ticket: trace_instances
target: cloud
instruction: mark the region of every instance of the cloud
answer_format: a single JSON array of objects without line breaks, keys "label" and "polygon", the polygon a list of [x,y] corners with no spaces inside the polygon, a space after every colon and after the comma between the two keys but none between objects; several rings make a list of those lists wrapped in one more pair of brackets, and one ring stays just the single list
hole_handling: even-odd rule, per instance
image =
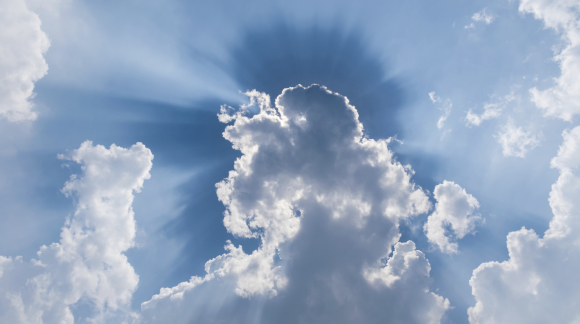
[{"label": "cloud", "polygon": [[[438,119],[437,125],[438,129],[442,129],[444,126],[445,122],[449,116],[451,112],[452,107],[452,103],[451,100],[447,99],[437,108],[442,111],[443,111],[443,115]],[[434,104],[442,102],[440,97],[435,94],[435,92],[431,92],[428,94],[431,100]]]},{"label": "cloud", "polygon": [[[476,198],[466,192],[463,188],[451,181],[446,181],[436,186],[434,192],[434,196],[437,201],[434,212],[429,216],[427,221],[424,226],[424,230],[429,242],[436,245],[443,253],[457,253],[458,249],[458,244],[450,240],[452,235],[458,239],[462,239],[465,235],[474,233],[477,225],[481,220],[480,216],[474,215],[474,211],[479,208],[479,204]],[[445,229],[449,226],[449,230]]]},{"label": "cloud", "polygon": [[529,90],[533,101],[539,108],[544,110],[545,115],[559,118],[568,121],[572,120],[573,116],[580,113],[580,77],[580,42],[580,3],[576,1],[558,0],[520,0],[519,11],[526,13],[532,13],[536,19],[542,20],[547,28],[551,28],[557,31],[566,45],[554,58],[560,63],[561,75],[555,81],[555,86],[545,90],[539,90],[535,87]]},{"label": "cloud", "polygon": [[257,113],[245,106],[237,112],[225,106],[219,117],[221,121],[234,123],[226,127],[224,136],[242,155],[236,162],[228,177],[216,185],[218,197],[225,206],[224,225],[233,236],[260,239],[260,247],[251,252],[226,241],[226,253],[206,262],[206,276],[196,276],[172,288],[164,288],[149,301],[142,304],[141,323],[188,323],[192,322],[265,323],[329,322],[336,323],[368,322],[378,320],[411,323],[438,323],[449,305],[448,300],[429,291],[429,263],[412,242],[399,243],[398,222],[430,210],[430,204],[423,190],[411,182],[412,170],[396,161],[388,147],[390,140],[375,140],[366,138],[356,110],[346,98],[317,84],[306,88],[300,86],[284,89],[271,108],[269,96],[255,91],[247,92],[251,102],[260,107]]},{"label": "cloud", "polygon": [[483,22],[488,25],[492,23],[495,18],[492,14],[487,13],[486,8],[484,8],[479,12],[475,13],[472,17],[472,21],[473,20],[477,22]]},{"label": "cloud", "polygon": [[528,151],[538,146],[540,142],[541,135],[536,135],[529,131],[525,131],[522,127],[516,127],[511,119],[495,136],[498,142],[502,147],[502,152],[504,156],[512,156],[524,158]]},{"label": "cloud", "polygon": [[499,117],[508,104],[515,101],[519,103],[519,97],[515,95],[513,90],[510,94],[501,97],[493,102],[486,102],[483,106],[484,112],[478,115],[472,111],[472,109],[469,110],[465,118],[466,124],[467,127],[478,126],[486,120],[494,119]]},{"label": "cloud", "polygon": [[41,29],[41,22],[37,14],[29,10],[24,0],[0,0],[0,40],[0,116],[14,122],[36,119],[37,115],[33,110],[33,104],[30,100],[33,96],[34,83],[44,76],[49,69],[43,55],[49,49],[50,43],[46,35]]},{"label": "cloud", "polygon": [[468,310],[470,323],[577,323],[580,319],[580,309],[577,304],[580,299],[580,253],[579,249],[580,235],[580,205],[577,200],[580,195],[580,178],[578,174],[580,163],[580,126],[563,133],[564,141],[556,156],[551,162],[551,166],[559,170],[560,176],[552,187],[549,200],[554,216],[548,229],[541,239],[534,231],[523,228],[518,231],[512,232],[506,237],[510,259],[503,262],[489,262],[481,264],[473,273],[470,283],[477,304]]},{"label": "cloud", "polygon": [[153,155],[143,144],[138,143],[127,149],[113,145],[108,149],[100,145],[94,146],[87,140],[78,149],[58,157],[81,164],[83,173],[80,178],[73,174],[62,190],[67,196],[75,196],[76,208],[73,216],[67,220],[62,230],[60,242],[41,247],[37,258],[25,263],[21,257],[12,258],[0,257],[0,323],[67,323],[92,318],[98,322],[109,321],[118,322],[130,315],[128,311],[129,302],[139,280],[123,252],[134,246],[135,222],[132,208],[133,192],[141,189],[144,181],[150,177]]},{"label": "cloud", "polygon": [[[487,9],[485,8],[480,11],[474,14],[471,18],[473,21],[478,22],[483,22],[488,25],[492,23],[495,18],[496,17],[491,14],[487,13]],[[470,24],[463,27],[466,29],[472,29],[476,28],[474,23],[470,23]]]}]

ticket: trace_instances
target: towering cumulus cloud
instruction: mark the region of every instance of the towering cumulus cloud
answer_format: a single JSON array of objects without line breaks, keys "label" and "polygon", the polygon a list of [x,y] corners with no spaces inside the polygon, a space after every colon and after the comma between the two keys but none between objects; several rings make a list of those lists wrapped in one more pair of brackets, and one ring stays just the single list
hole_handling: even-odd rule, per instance
[{"label": "towering cumulus cloud", "polygon": [[429,211],[430,204],[424,192],[411,182],[412,169],[395,161],[388,147],[390,140],[375,140],[365,137],[356,109],[342,96],[315,84],[307,88],[300,86],[284,90],[271,108],[269,96],[255,91],[248,92],[252,105],[259,106],[257,114],[249,105],[238,109],[223,106],[220,121],[234,123],[226,128],[224,135],[242,155],[236,162],[228,177],[217,185],[217,195],[225,206],[224,225],[233,236],[260,239],[261,243],[258,249],[250,253],[228,242],[225,253],[207,262],[205,277],[195,277],[172,288],[164,288],[149,301],[142,304],[142,322],[147,323],[364,323],[371,322],[438,323],[449,305],[448,300],[428,291],[430,265],[422,252],[416,250],[413,242],[397,243],[399,239],[398,221]]},{"label": "towering cumulus cloud", "polygon": [[573,116],[580,113],[580,78],[577,77],[580,73],[580,2],[567,0],[521,0],[519,10],[526,13],[532,13],[536,18],[544,21],[546,27],[554,29],[560,33],[566,45],[554,58],[560,63],[561,71],[561,76],[555,80],[556,84],[552,87],[545,90],[531,89],[532,99],[537,106],[545,110],[546,115],[557,117],[566,120],[571,120]]},{"label": "towering cumulus cloud", "polygon": [[552,188],[549,200],[554,216],[548,229],[541,239],[534,231],[523,228],[508,235],[507,242],[510,257],[509,261],[484,263],[474,271],[470,282],[477,304],[468,310],[470,323],[578,323],[580,319],[580,308],[578,304],[580,297],[580,221],[580,175],[580,126],[570,131],[564,131],[564,141],[556,157],[551,162],[551,166],[560,170],[560,176]]},{"label": "towering cumulus cloud", "polygon": [[54,243],[49,246],[42,246],[38,254],[38,259],[25,262],[19,257],[14,258],[0,257],[0,323],[66,323],[81,322],[89,318],[99,322],[111,322],[120,323],[130,315],[128,311],[129,302],[138,282],[138,278],[123,252],[134,245],[135,223],[132,210],[133,192],[142,189],[144,180],[149,178],[153,155],[143,144],[138,143],[127,149],[113,145],[108,149],[102,146],[94,146],[88,141],[68,155],[59,157],[81,164],[83,172],[82,177],[72,176],[63,189],[64,194],[76,196],[77,207],[75,212],[62,229],[60,243]]},{"label": "towering cumulus cloud", "polygon": [[29,10],[24,0],[0,0],[0,116],[12,121],[34,120],[37,114],[32,111],[33,104],[28,100],[33,96],[34,83],[47,73],[48,66],[44,59],[43,54],[47,51],[50,44],[46,35],[41,29],[41,21],[35,13]]}]

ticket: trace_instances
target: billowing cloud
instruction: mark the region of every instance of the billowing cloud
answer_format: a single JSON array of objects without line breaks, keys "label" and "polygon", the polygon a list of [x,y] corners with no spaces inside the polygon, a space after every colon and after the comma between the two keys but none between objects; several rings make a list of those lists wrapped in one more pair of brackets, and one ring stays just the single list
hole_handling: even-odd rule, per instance
[{"label": "billowing cloud", "polygon": [[580,78],[577,77],[580,73],[580,2],[564,0],[520,0],[519,11],[526,13],[532,13],[536,19],[542,20],[547,28],[551,28],[559,32],[566,45],[555,55],[555,60],[560,63],[561,75],[555,79],[555,85],[547,90],[530,89],[532,100],[538,107],[544,110],[545,115],[560,118],[568,121],[572,120],[573,116],[580,113]]},{"label": "billowing cloud", "polygon": [[502,152],[504,156],[512,156],[524,158],[528,151],[538,146],[540,142],[541,135],[534,134],[530,131],[526,131],[521,127],[516,126],[511,119],[506,125],[505,124],[495,137],[502,147]]},{"label": "billowing cloud", "polygon": [[480,207],[476,198],[469,194],[460,186],[451,181],[446,181],[436,186],[434,192],[434,196],[437,202],[433,213],[429,216],[427,221],[424,226],[424,230],[429,242],[436,245],[443,253],[457,253],[458,249],[458,244],[452,241],[453,238],[460,239],[469,234],[474,233],[477,224],[481,222],[481,217],[474,214],[475,210]]},{"label": "billowing cloud", "polygon": [[41,28],[41,22],[37,14],[29,10],[24,0],[0,0],[0,50],[0,116],[14,122],[35,119],[37,115],[33,110],[33,104],[30,100],[33,96],[34,83],[47,73],[48,67],[43,55],[49,48],[50,43],[46,35]]},{"label": "billowing cloud", "polygon": [[251,102],[259,106],[259,113],[245,105],[239,110],[224,106],[219,117],[222,122],[234,122],[225,128],[224,137],[243,153],[227,178],[217,184],[217,195],[225,206],[224,225],[234,236],[260,239],[260,247],[251,253],[227,241],[226,253],[206,262],[206,276],[196,276],[172,288],[164,288],[149,301],[143,303],[141,321],[145,323],[188,323],[192,322],[265,323],[359,323],[379,321],[413,323],[438,323],[449,305],[447,300],[429,291],[430,264],[412,242],[399,243],[398,221],[429,211],[430,204],[423,190],[411,182],[412,169],[396,161],[388,147],[390,140],[373,140],[365,136],[356,110],[346,98],[316,84],[306,88],[301,86],[285,89],[271,108],[269,96],[255,91],[247,92]]},{"label": "billowing cloud", "polygon": [[563,132],[564,140],[556,156],[551,162],[551,166],[560,171],[560,176],[552,188],[549,200],[554,216],[548,229],[541,239],[534,231],[525,228],[508,234],[507,243],[510,259],[503,262],[489,262],[481,264],[474,272],[470,282],[477,304],[468,310],[470,323],[577,323],[580,319],[580,309],[577,304],[580,299],[580,220],[580,205],[578,199],[580,195],[580,126],[572,130]]},{"label": "billowing cloud", "polygon": [[89,318],[102,322],[108,321],[117,323],[131,315],[128,307],[132,294],[137,287],[138,277],[123,252],[134,246],[135,222],[132,208],[133,192],[141,189],[144,181],[150,177],[153,155],[143,144],[138,143],[127,149],[112,145],[109,149],[86,141],[78,149],[59,157],[80,164],[83,172],[82,176],[73,175],[63,189],[64,193],[75,197],[77,207],[73,215],[68,219],[62,229],[60,242],[41,247],[37,258],[25,263],[21,257],[12,258],[0,257],[0,323],[67,323],[80,322]]}]

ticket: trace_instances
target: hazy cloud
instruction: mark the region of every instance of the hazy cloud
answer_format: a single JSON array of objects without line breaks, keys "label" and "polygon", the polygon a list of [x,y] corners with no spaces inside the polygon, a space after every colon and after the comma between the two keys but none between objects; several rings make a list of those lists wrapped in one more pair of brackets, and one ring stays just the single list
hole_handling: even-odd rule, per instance
[{"label": "hazy cloud", "polygon": [[472,16],[472,20],[476,21],[477,22],[483,22],[487,24],[491,24],[495,18],[493,15],[488,13],[486,8],[485,8],[480,11],[476,13]]},{"label": "hazy cloud", "polygon": [[435,94],[435,92],[431,92],[428,94],[431,100],[434,104],[437,104],[439,110],[443,111],[443,115],[438,119],[437,125],[438,129],[442,129],[444,126],[445,122],[449,116],[451,112],[452,107],[452,103],[451,100],[447,99],[443,102],[440,97]]},{"label": "hazy cloud", "polygon": [[519,101],[519,97],[515,96],[513,90],[510,94],[506,95],[495,100],[491,102],[487,102],[483,104],[484,111],[480,114],[474,113],[472,109],[469,110],[465,118],[466,123],[466,127],[479,126],[483,121],[498,118],[509,103]]}]

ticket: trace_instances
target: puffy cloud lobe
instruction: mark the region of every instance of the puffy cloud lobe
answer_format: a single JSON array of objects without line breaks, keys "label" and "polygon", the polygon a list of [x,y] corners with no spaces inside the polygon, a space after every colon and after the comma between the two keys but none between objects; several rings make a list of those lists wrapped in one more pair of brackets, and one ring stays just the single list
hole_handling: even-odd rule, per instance
[{"label": "puffy cloud lobe", "polygon": [[502,147],[502,152],[504,156],[512,156],[524,158],[528,151],[538,146],[540,142],[540,135],[536,135],[529,131],[525,131],[522,127],[518,127],[514,125],[513,121],[510,120],[495,136],[497,140]]},{"label": "puffy cloud lobe", "polygon": [[74,214],[65,224],[62,230],[60,242],[41,247],[37,259],[26,262],[19,258],[0,257],[0,268],[3,274],[0,280],[0,321],[4,323],[74,323],[71,307],[80,302],[90,305],[93,314],[82,314],[98,322],[109,320],[118,322],[129,315],[127,307],[138,282],[138,278],[123,252],[134,245],[135,231],[135,222],[132,208],[133,192],[141,189],[144,181],[150,177],[153,155],[143,144],[138,143],[127,149],[112,145],[109,149],[86,141],[80,148],[59,157],[81,164],[83,173],[81,177],[73,175],[63,189],[64,194],[76,196],[77,206]]},{"label": "puffy cloud lobe", "polygon": [[149,301],[142,304],[142,323],[178,323],[224,321],[229,323],[258,322],[274,323],[323,322],[348,323],[384,319],[413,323],[438,323],[449,304],[447,300],[428,291],[430,264],[411,242],[395,244],[399,239],[398,221],[428,211],[431,206],[425,193],[411,182],[412,169],[395,161],[388,145],[390,140],[375,140],[366,138],[356,110],[346,98],[317,85],[284,89],[271,108],[269,96],[255,91],[249,92],[250,102],[259,105],[260,111],[252,116],[247,106],[238,111],[224,106],[219,120],[235,123],[226,127],[224,135],[242,154],[227,178],[217,184],[218,198],[225,204],[224,224],[228,231],[238,237],[259,238],[262,242],[258,249],[249,254],[228,242],[226,248],[228,252],[207,262],[205,277],[196,277],[175,287],[163,289]]},{"label": "puffy cloud lobe", "polygon": [[503,262],[488,262],[481,265],[474,271],[470,282],[477,304],[468,310],[470,323],[577,323],[580,319],[580,308],[578,304],[580,297],[580,226],[580,205],[577,200],[580,195],[580,178],[578,174],[580,163],[580,126],[563,133],[564,140],[557,155],[552,161],[552,166],[560,171],[560,176],[552,188],[549,200],[554,216],[548,229],[541,238],[532,230],[524,229],[509,233],[507,243],[510,259]]},{"label": "puffy cloud lobe", "polygon": [[519,11],[526,13],[532,13],[536,19],[543,20],[546,27],[554,29],[561,34],[566,46],[554,58],[560,63],[561,75],[555,81],[555,86],[545,90],[539,90],[535,87],[530,90],[533,102],[540,108],[544,110],[546,115],[563,119],[568,121],[572,120],[573,116],[580,113],[580,77],[580,42],[580,5],[579,1],[559,0],[520,0]]},{"label": "puffy cloud lobe", "polygon": [[[468,234],[473,233],[477,225],[481,220],[480,216],[474,215],[474,211],[479,208],[479,204],[476,198],[466,192],[463,188],[451,181],[446,181],[436,186],[434,192],[434,196],[437,201],[435,211],[429,216],[427,221],[424,226],[424,231],[429,241],[437,246],[442,252],[449,253],[457,253],[458,249],[458,243],[450,241],[454,235],[458,240]],[[449,227],[449,233],[446,233],[446,227]]]},{"label": "puffy cloud lobe", "polygon": [[46,35],[41,29],[41,21],[35,13],[29,10],[24,0],[0,0],[0,50],[0,116],[14,122],[35,119],[37,115],[32,111],[33,105],[30,100],[33,96],[34,83],[47,73],[48,67],[43,55],[48,50],[50,43]]}]

